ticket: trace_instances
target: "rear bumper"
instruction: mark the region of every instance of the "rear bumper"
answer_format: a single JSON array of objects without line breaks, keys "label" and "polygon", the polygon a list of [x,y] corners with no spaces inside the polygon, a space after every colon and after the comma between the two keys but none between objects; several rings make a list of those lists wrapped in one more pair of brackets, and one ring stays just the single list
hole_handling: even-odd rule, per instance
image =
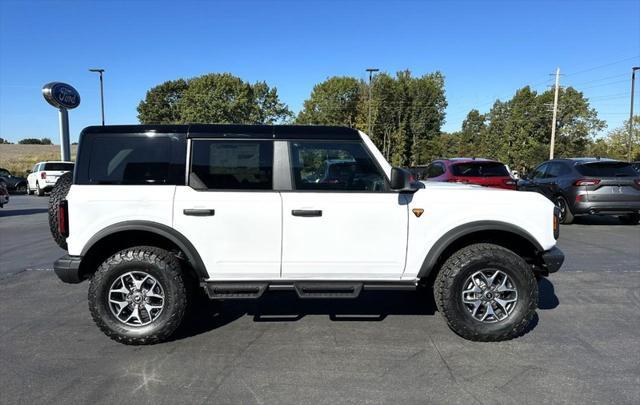
[{"label": "rear bumper", "polygon": [[553,247],[553,248],[549,250],[542,253],[541,257],[543,268],[549,273],[553,273],[558,271],[562,265],[565,257],[563,252],[557,247]]},{"label": "rear bumper", "polygon": [[592,202],[586,201],[584,202],[579,202],[574,205],[573,213],[577,215],[586,214],[611,214],[609,215],[636,213],[640,212],[640,201],[603,202]]},{"label": "rear bumper", "polygon": [[82,260],[82,256],[73,256],[65,255],[60,258],[54,262],[54,271],[61,281],[72,284],[79,283],[85,279],[81,276],[80,269],[80,265]]}]

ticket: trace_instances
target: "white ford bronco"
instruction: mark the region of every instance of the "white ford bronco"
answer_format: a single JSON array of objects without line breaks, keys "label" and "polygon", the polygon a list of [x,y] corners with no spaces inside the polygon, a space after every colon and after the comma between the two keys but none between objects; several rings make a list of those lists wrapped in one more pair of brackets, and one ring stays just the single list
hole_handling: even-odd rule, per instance
[{"label": "white ford bronco", "polygon": [[210,299],[257,299],[268,291],[293,290],[301,299],[356,298],[362,290],[415,290],[420,286],[432,286],[436,305],[453,331],[469,340],[494,341],[512,338],[525,332],[535,312],[538,299],[537,278],[559,270],[565,256],[555,245],[558,237],[558,213],[553,204],[540,194],[457,184],[413,182],[405,169],[392,168],[366,134],[350,128],[315,126],[182,125],[163,126],[107,126],[86,128],[81,135],[74,174],[61,177],[50,198],[50,225],[55,240],[69,252],[54,263],[55,272],[63,282],[76,283],[89,278],[89,306],[93,319],[106,335],[125,344],[150,344],[168,339],[179,326],[192,296],[202,287]]}]

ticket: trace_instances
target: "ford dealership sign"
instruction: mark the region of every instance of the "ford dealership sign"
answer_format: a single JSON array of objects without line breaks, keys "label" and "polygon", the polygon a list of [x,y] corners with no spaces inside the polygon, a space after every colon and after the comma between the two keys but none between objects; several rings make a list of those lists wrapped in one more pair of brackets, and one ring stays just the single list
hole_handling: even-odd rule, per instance
[{"label": "ford dealership sign", "polygon": [[44,97],[48,103],[57,108],[64,109],[72,109],[77,107],[80,103],[80,96],[76,89],[69,85],[61,82],[53,82],[45,85],[42,90]]}]

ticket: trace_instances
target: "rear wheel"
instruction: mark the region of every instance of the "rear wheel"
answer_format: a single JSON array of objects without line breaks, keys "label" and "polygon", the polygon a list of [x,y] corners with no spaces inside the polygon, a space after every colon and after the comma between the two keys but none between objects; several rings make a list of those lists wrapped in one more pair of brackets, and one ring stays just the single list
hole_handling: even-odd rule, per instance
[{"label": "rear wheel", "polygon": [[113,255],[104,262],[92,277],[88,295],[90,312],[95,323],[110,338],[121,343],[137,345],[157,343],[168,339],[181,323],[187,303],[187,295],[180,265],[175,257],[167,251],[153,247],[141,246],[123,250]]},{"label": "rear wheel", "polygon": [[639,223],[640,221],[640,214],[635,213],[637,214],[631,214],[625,215],[620,217],[620,219],[623,224],[631,225],[635,225]]},{"label": "rear wheel", "polygon": [[559,219],[562,224],[569,224],[573,223],[574,216],[566,200],[563,196],[557,196],[555,200],[555,205],[559,208],[560,212]]},{"label": "rear wheel", "polygon": [[40,187],[38,182],[36,182],[36,192],[37,196],[44,196],[44,192]]},{"label": "rear wheel", "polygon": [[453,254],[445,263],[435,279],[434,296],[438,310],[442,313],[451,329],[464,338],[477,341],[498,341],[511,339],[524,333],[537,308],[538,290],[536,279],[524,260],[513,252],[500,246],[489,244],[475,244],[466,247]]},{"label": "rear wheel", "polygon": [[26,183],[21,183],[17,185],[15,189],[16,193],[21,194],[25,194],[27,190]]},{"label": "rear wheel", "polygon": [[32,193],[32,191],[30,187],[28,181],[26,184],[26,193],[27,195],[31,195]]}]

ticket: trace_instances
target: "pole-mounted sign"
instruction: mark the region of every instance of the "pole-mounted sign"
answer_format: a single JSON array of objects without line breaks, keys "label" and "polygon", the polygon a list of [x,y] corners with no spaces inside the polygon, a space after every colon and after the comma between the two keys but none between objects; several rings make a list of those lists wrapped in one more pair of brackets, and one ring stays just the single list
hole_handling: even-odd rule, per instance
[{"label": "pole-mounted sign", "polygon": [[51,82],[42,87],[42,92],[45,99],[49,104],[59,109],[60,131],[61,161],[70,161],[69,121],[68,116],[68,110],[78,107],[80,103],[80,96],[76,89],[67,84],[59,82]]}]

